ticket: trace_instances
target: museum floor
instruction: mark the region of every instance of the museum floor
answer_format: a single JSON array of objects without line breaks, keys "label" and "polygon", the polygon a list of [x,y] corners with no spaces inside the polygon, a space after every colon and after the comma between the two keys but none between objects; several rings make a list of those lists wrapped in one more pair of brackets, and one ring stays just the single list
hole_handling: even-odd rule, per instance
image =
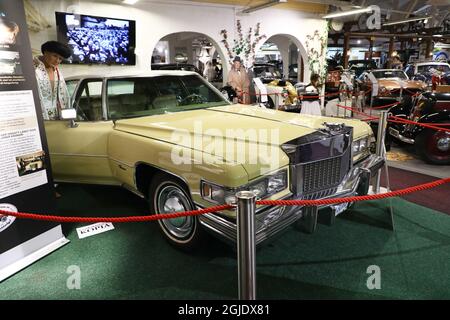
[{"label": "museum floor", "polygon": [[[312,235],[303,234],[292,228],[273,241],[257,250],[257,298],[262,299],[450,299],[450,218],[447,214],[398,198],[393,199],[396,232],[392,232],[387,226],[388,217],[386,211],[388,200],[382,201],[358,203],[349,211],[337,218],[334,226],[319,225],[317,232]],[[160,235],[156,223],[147,223],[115,224],[115,230],[80,240],[77,236],[75,228],[81,225],[69,224],[63,225],[64,233],[72,242],[0,284],[0,299],[237,299],[237,278],[236,253],[232,248],[218,241],[208,241],[202,249],[192,255],[173,249]],[[121,188],[74,185],[60,185],[58,189],[62,196],[58,200],[59,214],[95,216],[145,214],[147,203]],[[75,264],[81,268],[81,290],[70,290],[66,288],[67,268]],[[448,197],[450,186],[446,185],[425,192],[444,208],[450,208]],[[381,289],[369,290],[365,284],[368,278],[367,267],[377,265],[381,270]],[[391,169],[391,175],[398,177],[391,180],[395,190],[401,184],[411,185],[399,169]],[[435,178],[414,174],[423,180],[430,181]]]}]

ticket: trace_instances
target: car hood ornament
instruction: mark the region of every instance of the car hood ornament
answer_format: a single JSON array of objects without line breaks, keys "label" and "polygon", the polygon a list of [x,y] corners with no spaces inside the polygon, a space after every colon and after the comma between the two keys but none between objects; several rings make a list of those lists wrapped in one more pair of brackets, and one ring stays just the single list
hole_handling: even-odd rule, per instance
[{"label": "car hood ornament", "polygon": [[324,127],[320,129],[320,131],[333,135],[341,134],[344,128],[345,128],[345,124],[343,123],[331,123],[325,122],[322,124]]}]

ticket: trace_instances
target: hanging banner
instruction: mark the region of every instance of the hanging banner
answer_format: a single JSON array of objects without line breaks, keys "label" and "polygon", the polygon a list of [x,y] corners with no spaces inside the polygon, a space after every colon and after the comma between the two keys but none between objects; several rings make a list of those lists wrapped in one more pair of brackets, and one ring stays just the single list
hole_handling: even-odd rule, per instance
[{"label": "hanging banner", "polygon": [[[55,199],[50,166],[49,156],[43,121],[26,22],[23,2],[15,0],[1,0],[0,5],[0,210],[19,212],[31,212],[48,213],[55,212]],[[0,214],[0,281],[1,281],[68,242],[62,233],[61,226],[55,223],[26,220]]]}]

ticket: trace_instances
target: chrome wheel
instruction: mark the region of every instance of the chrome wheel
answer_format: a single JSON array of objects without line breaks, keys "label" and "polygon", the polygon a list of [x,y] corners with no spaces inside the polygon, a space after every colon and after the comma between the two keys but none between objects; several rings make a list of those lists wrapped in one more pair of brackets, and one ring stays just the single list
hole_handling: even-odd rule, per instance
[{"label": "chrome wheel", "polygon": [[[174,185],[161,186],[157,193],[156,202],[156,208],[157,214],[165,214],[192,210],[192,208],[188,196],[178,187]],[[181,217],[177,218],[160,220],[159,222],[170,235],[178,240],[189,238],[195,228],[194,217]]]}]

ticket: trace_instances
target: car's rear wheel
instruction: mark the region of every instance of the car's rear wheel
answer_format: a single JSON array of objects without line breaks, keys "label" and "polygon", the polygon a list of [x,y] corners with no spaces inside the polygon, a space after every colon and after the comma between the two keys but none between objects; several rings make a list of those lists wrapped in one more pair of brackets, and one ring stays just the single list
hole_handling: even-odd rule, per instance
[{"label": "car's rear wheel", "polygon": [[450,164],[450,135],[448,132],[432,130],[433,129],[426,129],[417,136],[416,141],[416,147],[417,151],[422,158],[428,162],[435,164],[446,165]]},{"label": "car's rear wheel", "polygon": [[[174,177],[164,173],[158,173],[153,178],[149,188],[149,205],[152,213],[160,215],[177,212],[181,212],[194,210],[194,206],[192,200],[186,187],[183,183]],[[173,245],[181,249],[190,250],[198,247],[202,236],[201,227],[200,229],[198,218],[193,216],[158,220],[159,227],[165,238]]]}]

